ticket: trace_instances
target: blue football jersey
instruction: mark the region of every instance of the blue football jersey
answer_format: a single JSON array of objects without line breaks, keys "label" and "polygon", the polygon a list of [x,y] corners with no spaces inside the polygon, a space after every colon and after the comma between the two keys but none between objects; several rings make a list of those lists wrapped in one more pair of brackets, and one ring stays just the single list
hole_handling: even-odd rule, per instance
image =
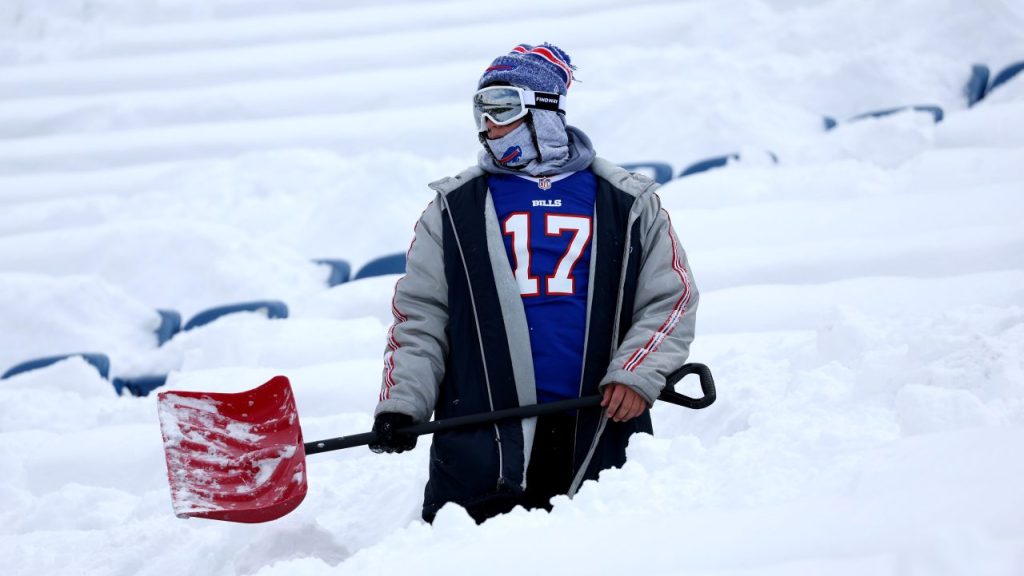
[{"label": "blue football jersey", "polygon": [[538,398],[539,402],[578,397],[581,378],[586,327],[587,301],[596,189],[596,179],[590,169],[548,178],[536,178],[502,174],[488,176],[488,182],[511,268],[519,286],[529,327]]}]

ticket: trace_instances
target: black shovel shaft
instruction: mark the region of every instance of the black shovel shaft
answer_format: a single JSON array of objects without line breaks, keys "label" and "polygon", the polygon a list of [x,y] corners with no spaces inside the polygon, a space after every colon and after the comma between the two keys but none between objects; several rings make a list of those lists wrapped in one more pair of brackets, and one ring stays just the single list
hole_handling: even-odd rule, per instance
[{"label": "black shovel shaft", "polygon": [[[490,423],[506,419],[525,418],[567,411],[599,405],[602,397],[596,395],[586,397],[480,413],[411,425],[400,430],[404,433],[418,436],[436,433],[457,428]],[[370,444],[376,440],[376,433],[371,431],[364,433],[318,441],[304,444],[306,453],[311,454]]]},{"label": "black shovel shaft", "polygon": [[[519,419],[599,406],[603,397],[599,395],[585,397],[474,414],[416,424],[402,429],[403,432],[417,436],[431,434],[458,428],[490,423],[511,419]],[[659,396],[659,400],[693,409],[705,408],[715,402],[716,394],[712,373],[704,364],[690,363],[669,375],[666,386]],[[304,443],[305,454],[312,454],[371,444],[376,440],[376,435],[373,431],[364,433]],[[703,395],[701,398],[692,398],[674,391],[674,385],[687,374],[698,374]]]}]

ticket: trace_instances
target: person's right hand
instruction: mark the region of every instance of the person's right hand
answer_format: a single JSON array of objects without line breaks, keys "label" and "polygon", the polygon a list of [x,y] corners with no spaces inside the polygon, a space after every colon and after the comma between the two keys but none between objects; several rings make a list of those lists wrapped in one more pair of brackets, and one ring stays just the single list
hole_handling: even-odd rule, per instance
[{"label": "person's right hand", "polygon": [[400,453],[415,448],[417,441],[417,436],[403,433],[399,430],[414,423],[412,416],[400,413],[385,412],[378,415],[375,419],[372,431],[376,433],[376,441],[370,443],[369,448],[376,453]]}]

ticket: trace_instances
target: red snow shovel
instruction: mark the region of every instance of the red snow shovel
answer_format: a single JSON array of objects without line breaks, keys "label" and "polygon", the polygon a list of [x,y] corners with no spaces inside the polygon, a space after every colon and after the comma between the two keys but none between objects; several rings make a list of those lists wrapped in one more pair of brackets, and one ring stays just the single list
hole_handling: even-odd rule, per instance
[{"label": "red snow shovel", "polygon": [[[258,388],[240,393],[170,392],[159,393],[158,405],[174,513],[181,518],[195,517],[246,523],[270,521],[285,515],[297,507],[306,495],[305,455],[370,444],[377,438],[373,432],[304,443],[290,383],[285,376],[277,376]],[[483,413],[413,425],[403,430],[416,436],[507,419],[523,418],[599,406],[602,397],[595,395],[586,397]],[[685,365],[670,376],[658,400],[694,409],[704,408],[712,404],[716,396],[713,378],[707,366],[694,363]],[[703,397],[693,398],[675,392],[674,385],[687,374],[698,374]]]}]

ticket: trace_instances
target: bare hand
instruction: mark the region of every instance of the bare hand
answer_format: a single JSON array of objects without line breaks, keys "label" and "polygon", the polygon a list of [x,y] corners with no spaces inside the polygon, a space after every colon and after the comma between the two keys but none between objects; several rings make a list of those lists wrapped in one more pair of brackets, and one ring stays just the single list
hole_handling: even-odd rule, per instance
[{"label": "bare hand", "polygon": [[615,422],[625,422],[643,413],[648,407],[646,400],[639,394],[629,387],[620,383],[611,383],[604,388],[601,406],[607,408],[607,416]]}]

